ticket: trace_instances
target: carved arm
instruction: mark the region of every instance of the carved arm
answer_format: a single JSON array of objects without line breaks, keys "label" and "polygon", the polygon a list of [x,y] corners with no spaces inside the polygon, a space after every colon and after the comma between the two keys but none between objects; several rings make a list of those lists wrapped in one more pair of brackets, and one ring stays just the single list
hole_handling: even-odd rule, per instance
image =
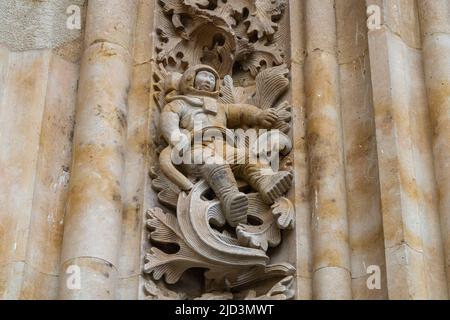
[{"label": "carved arm", "polygon": [[181,140],[183,135],[180,129],[180,117],[177,106],[172,104],[167,104],[164,108],[161,114],[160,119],[160,129],[163,136],[167,143],[169,143],[171,147],[175,147]]},{"label": "carved arm", "polygon": [[268,129],[273,127],[278,118],[277,112],[271,109],[262,110],[255,106],[247,104],[227,104],[226,107],[227,121],[228,127],[232,128],[236,128],[244,126],[255,127],[255,126]]}]

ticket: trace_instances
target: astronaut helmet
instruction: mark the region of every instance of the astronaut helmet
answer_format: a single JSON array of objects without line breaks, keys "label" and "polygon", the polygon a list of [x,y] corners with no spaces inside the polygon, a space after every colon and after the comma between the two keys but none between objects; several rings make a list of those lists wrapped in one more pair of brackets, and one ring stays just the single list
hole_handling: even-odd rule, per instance
[{"label": "astronaut helmet", "polygon": [[[184,73],[180,81],[180,92],[183,94],[190,94],[204,96],[208,96],[216,98],[219,96],[220,86],[220,77],[216,70],[210,66],[201,64],[194,66],[187,69]],[[214,75],[215,79],[215,88],[211,91],[202,90],[196,89],[195,85],[195,81],[198,74],[203,71],[209,72]]]}]

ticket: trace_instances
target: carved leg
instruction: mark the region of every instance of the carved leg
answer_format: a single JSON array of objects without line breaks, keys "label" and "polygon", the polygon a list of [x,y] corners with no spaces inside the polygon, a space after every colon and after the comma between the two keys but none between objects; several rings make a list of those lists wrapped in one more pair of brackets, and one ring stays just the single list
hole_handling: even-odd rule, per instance
[{"label": "carved leg", "polygon": [[235,227],[241,223],[247,223],[248,199],[244,193],[239,192],[233,173],[229,165],[219,165],[202,165],[201,172],[203,177],[207,182],[221,202],[225,215],[227,221],[230,226]]},{"label": "carved leg", "polygon": [[253,188],[259,192],[262,199],[269,205],[271,205],[288,191],[292,187],[293,177],[292,173],[283,171],[279,172],[274,172],[271,167],[260,164],[249,164],[245,165],[242,165],[236,168],[235,171],[237,175],[248,182]]}]

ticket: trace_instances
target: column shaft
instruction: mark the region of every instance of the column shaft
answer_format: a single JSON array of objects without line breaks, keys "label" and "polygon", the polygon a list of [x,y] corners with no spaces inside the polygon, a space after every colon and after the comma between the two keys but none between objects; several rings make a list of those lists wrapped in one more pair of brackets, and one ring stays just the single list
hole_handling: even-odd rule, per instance
[{"label": "column shaft", "polygon": [[447,273],[447,280],[448,288],[450,288],[450,0],[419,0],[418,4],[421,21],[425,78],[428,100],[433,130],[433,145],[435,169],[439,192],[439,207],[446,260],[445,265]]},{"label": "column shaft", "polygon": [[[383,24],[379,29],[369,31],[369,41],[379,166],[388,293],[390,299],[447,299],[447,293],[442,244],[439,222],[436,181],[434,173],[431,143],[431,132],[422,64],[423,57],[420,48],[420,36],[415,1],[402,1],[399,8],[394,2],[383,2],[381,10],[384,19]],[[372,4],[373,0],[366,3]]]},{"label": "column shaft", "polygon": [[139,0],[138,12],[135,35],[134,62],[131,84],[128,100],[128,133],[125,159],[124,206],[119,267],[119,283],[118,298],[124,300],[130,299],[132,300],[139,299],[142,293],[141,286],[142,279],[141,274],[144,262],[142,256],[147,240],[147,230],[143,224],[147,208],[157,206],[156,199],[148,199],[156,196],[152,189],[149,175],[142,173],[149,172],[151,166],[159,162],[155,150],[157,149],[153,138],[157,135],[154,130],[155,119],[159,119],[158,109],[152,99],[152,92],[150,92],[152,77],[152,58],[155,51],[153,40],[155,34],[154,27],[154,15],[156,2],[152,0]]},{"label": "column shaft", "polygon": [[296,299],[303,300],[309,300],[312,298],[311,249],[311,213],[308,194],[309,194],[309,178],[307,153],[306,134],[304,75],[305,43],[304,38],[304,6],[302,1],[290,1],[290,12],[291,80],[291,93],[293,109],[293,125],[295,188],[296,227],[294,232],[286,237],[284,241],[288,241],[290,248],[295,248],[296,255],[294,261],[297,270]]},{"label": "column shaft", "polygon": [[351,289],[350,261],[346,195],[344,162],[343,155],[343,138],[341,116],[339,77],[339,69],[336,50],[337,43],[335,9],[333,0],[306,0],[306,40],[307,56],[305,66],[306,106],[307,120],[307,139],[309,150],[309,156],[311,193],[313,254],[313,298],[318,299],[352,299]]},{"label": "column shaft", "polygon": [[[85,50],[82,58],[73,149],[73,165],[65,223],[61,265],[60,299],[114,299],[116,291],[119,247],[122,219],[122,185],[124,170],[124,153],[127,125],[127,98],[131,73],[133,34],[135,26],[137,1],[105,0],[90,0],[88,6],[85,40]],[[79,275],[80,288],[77,281]]]},{"label": "column shaft", "polygon": [[[345,164],[349,233],[349,238],[351,258],[352,292],[353,299],[359,300],[386,299],[387,295],[385,264],[385,256],[381,210],[381,204],[376,135],[373,108],[370,62],[368,51],[366,4],[359,0],[336,0],[337,31],[340,72],[341,106],[344,137]],[[373,290],[366,284],[371,275],[369,266],[376,266],[380,272],[380,290]]]}]

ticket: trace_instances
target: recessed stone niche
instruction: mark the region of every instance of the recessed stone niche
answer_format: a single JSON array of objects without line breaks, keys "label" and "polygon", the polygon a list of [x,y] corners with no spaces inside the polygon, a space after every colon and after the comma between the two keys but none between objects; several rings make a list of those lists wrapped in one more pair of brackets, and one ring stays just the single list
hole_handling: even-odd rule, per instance
[{"label": "recessed stone niche", "polygon": [[[299,299],[448,299],[450,254],[450,173],[447,162],[450,157],[450,0],[160,0],[0,1],[0,218],[0,299]],[[193,159],[223,159],[227,163],[177,162],[173,159],[192,155]],[[227,146],[233,155],[215,154]]]}]

